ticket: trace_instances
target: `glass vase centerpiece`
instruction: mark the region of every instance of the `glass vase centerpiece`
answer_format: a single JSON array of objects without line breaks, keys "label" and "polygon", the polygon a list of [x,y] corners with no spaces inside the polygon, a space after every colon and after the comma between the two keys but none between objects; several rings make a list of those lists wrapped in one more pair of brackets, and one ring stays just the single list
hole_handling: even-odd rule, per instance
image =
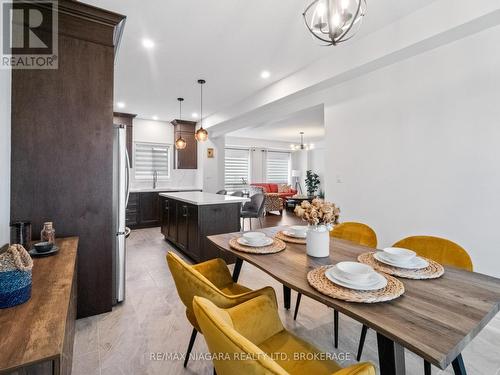
[{"label": "glass vase centerpiece", "polygon": [[340,214],[340,209],[334,204],[315,197],[311,202],[307,201],[303,201],[301,204],[296,206],[294,211],[295,215],[308,223],[308,227],[306,241],[306,247],[307,255],[314,257],[329,257],[329,233],[338,222]]}]

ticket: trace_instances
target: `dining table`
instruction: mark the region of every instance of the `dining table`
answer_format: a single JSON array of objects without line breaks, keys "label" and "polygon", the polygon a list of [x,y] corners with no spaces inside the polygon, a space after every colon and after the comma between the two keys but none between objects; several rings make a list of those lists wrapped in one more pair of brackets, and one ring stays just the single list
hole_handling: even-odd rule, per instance
[{"label": "dining table", "polygon": [[[285,308],[290,309],[290,297],[292,289],[349,317],[365,325],[377,333],[377,340],[380,375],[404,375],[406,371],[405,362],[405,349],[409,350],[435,366],[444,370],[451,364],[456,374],[465,375],[466,371],[461,352],[500,310],[500,279],[483,274],[446,266],[444,274],[437,279],[419,280],[398,278],[404,285],[405,293],[401,296],[388,302],[370,303],[347,302],[321,293],[309,285],[307,278],[308,272],[322,266],[335,264],[342,261],[356,261],[360,254],[376,250],[337,238],[330,238],[328,257],[314,258],[306,254],[306,245],[287,242],[285,250],[271,254],[257,254],[244,252],[233,249],[229,244],[230,239],[242,236],[241,232],[209,236],[208,239],[223,252],[227,252],[237,257],[233,272],[233,280],[237,282],[244,260],[271,276],[283,285]],[[259,230],[271,238],[287,227],[279,226]]]}]

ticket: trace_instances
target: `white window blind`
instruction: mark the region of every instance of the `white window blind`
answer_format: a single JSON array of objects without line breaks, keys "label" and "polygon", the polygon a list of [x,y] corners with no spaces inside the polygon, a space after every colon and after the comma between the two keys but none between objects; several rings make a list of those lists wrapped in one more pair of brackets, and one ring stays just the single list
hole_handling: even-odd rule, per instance
[{"label": "white window blind", "polygon": [[225,148],[225,190],[237,190],[246,187],[245,180],[247,184],[250,176],[250,153],[249,149]]},{"label": "white window blind", "polygon": [[152,179],[156,170],[159,178],[168,178],[170,173],[169,168],[169,150],[170,146],[166,144],[145,143],[135,142],[134,158],[134,163],[135,179]]},{"label": "white window blind", "polygon": [[290,160],[291,154],[288,152],[271,151],[267,151],[266,166],[266,177],[268,183],[289,183],[290,165]]}]

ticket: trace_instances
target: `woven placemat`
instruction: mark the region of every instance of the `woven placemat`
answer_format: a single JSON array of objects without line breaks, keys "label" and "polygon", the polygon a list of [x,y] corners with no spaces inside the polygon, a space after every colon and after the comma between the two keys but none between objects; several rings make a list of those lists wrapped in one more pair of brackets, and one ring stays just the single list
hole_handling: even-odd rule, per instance
[{"label": "woven placemat", "polygon": [[233,238],[229,241],[229,245],[234,249],[243,252],[257,254],[270,254],[280,252],[286,248],[286,243],[279,239],[273,239],[273,243],[268,246],[258,247],[254,247],[246,246],[242,245],[237,242],[237,238]]},{"label": "woven placemat", "polygon": [[389,301],[397,298],[403,294],[405,290],[402,282],[395,278],[386,274],[381,274],[386,278],[388,282],[385,288],[373,291],[360,291],[347,288],[337,285],[329,280],[325,275],[325,271],[331,267],[331,266],[322,266],[310,271],[307,275],[307,280],[312,287],[321,293],[333,298],[339,299],[350,302],[365,303],[373,303]]},{"label": "woven placemat", "polygon": [[286,242],[298,244],[306,244],[306,239],[296,238],[297,237],[288,236],[281,231],[280,231],[276,233],[275,238],[282,240]]},{"label": "woven placemat", "polygon": [[391,266],[378,261],[374,257],[372,252],[367,252],[358,256],[358,261],[371,266],[376,270],[383,272],[387,274],[399,277],[411,279],[433,279],[441,277],[444,273],[444,267],[438,263],[428,258],[423,258],[430,264],[426,268],[414,270],[412,269],[407,269]]}]

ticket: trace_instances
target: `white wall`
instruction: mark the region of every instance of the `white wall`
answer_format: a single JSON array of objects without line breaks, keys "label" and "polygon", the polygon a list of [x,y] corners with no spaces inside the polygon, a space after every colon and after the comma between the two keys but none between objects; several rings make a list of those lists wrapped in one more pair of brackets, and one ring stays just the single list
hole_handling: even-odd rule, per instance
[{"label": "white wall", "polygon": [[326,169],[327,162],[326,161],[326,150],[323,146],[319,146],[309,151],[308,152],[307,165],[307,169],[311,170],[319,175],[320,180],[320,184],[319,189],[324,192],[326,191],[326,182],[325,177],[327,172]]},{"label": "white wall", "polygon": [[[174,126],[168,122],[161,121],[157,121],[135,118],[133,124],[133,142],[140,142],[166,143],[172,145],[171,161],[173,162],[174,132]],[[176,187],[201,188],[202,184],[202,170],[198,162],[198,170],[183,170],[173,169],[173,164],[171,168],[171,175],[169,180],[159,180],[159,188]],[[147,181],[135,180],[133,171],[132,169],[131,184],[132,188],[152,187],[152,181]],[[201,150],[199,146],[198,153],[200,154]]]},{"label": "white wall", "polygon": [[[211,138],[209,132],[209,139],[200,144],[199,151],[199,166],[201,165],[203,169],[203,191],[211,193],[214,193],[224,188],[224,170],[225,148],[225,137]],[[214,148],[214,158],[208,158],[207,153],[208,148]]]},{"label": "white wall", "polygon": [[0,70],[0,247],[9,242],[10,201],[10,153],[11,147],[10,143],[11,123],[11,70]]},{"label": "white wall", "polygon": [[345,83],[327,95],[325,107],[326,139],[328,167],[327,180],[327,198],[339,204],[342,210],[341,219],[363,221],[374,227],[379,237],[379,246],[384,247],[405,236],[423,234],[446,237],[460,244],[470,252],[476,271],[493,275],[500,276],[499,243],[500,179],[500,51],[498,47],[500,28],[496,27],[485,31]]}]

